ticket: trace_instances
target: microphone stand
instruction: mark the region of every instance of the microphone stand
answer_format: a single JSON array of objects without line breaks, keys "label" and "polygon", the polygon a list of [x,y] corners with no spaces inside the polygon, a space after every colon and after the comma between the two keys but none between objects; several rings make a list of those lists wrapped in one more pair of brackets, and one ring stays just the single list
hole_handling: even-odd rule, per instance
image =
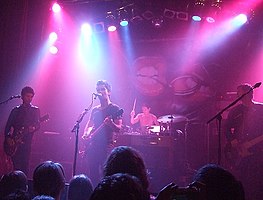
[{"label": "microphone stand", "polygon": [[79,136],[78,138],[79,132],[80,124],[82,121],[84,117],[92,107],[94,102],[94,100],[96,97],[93,98],[93,93],[92,95],[92,99],[91,103],[88,108],[87,108],[81,113],[74,126],[72,130],[70,131],[74,133],[75,133],[75,147],[74,156],[73,169],[73,173],[72,171],[73,177],[76,173],[76,167],[78,151],[78,146]]},{"label": "microphone stand", "polygon": [[0,105],[7,103],[11,100],[17,97],[12,96],[6,100],[2,102],[0,102]]},{"label": "microphone stand", "polygon": [[207,121],[207,125],[208,124],[215,119],[219,120],[218,121],[218,165],[222,164],[221,163],[221,135],[222,115],[224,112],[225,111],[233,106],[244,97],[249,93],[254,90],[254,89],[259,87],[261,84],[261,82],[257,83],[248,91],[243,94],[239,97],[224,108],[220,111],[214,116],[209,120]]}]

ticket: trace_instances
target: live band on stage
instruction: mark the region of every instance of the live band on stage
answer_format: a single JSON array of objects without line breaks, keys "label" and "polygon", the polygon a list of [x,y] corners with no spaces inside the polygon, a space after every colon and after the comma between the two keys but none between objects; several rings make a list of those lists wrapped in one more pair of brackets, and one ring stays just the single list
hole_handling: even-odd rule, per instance
[{"label": "live band on stage", "polygon": [[[199,144],[204,138],[195,138],[190,147],[188,144],[188,137],[191,136],[189,129],[190,125],[197,123],[182,115],[177,115],[172,113],[158,117],[151,112],[151,106],[143,101],[140,105],[141,112],[137,113],[134,111],[139,109],[135,98],[129,117],[129,125],[123,124],[123,117],[124,109],[110,101],[111,88],[107,81],[99,80],[96,86],[97,93],[93,94],[93,100],[99,98],[100,104],[96,106],[87,108],[78,119],[72,131],[76,133],[77,141],[79,125],[85,114],[89,113],[89,118],[83,133],[80,137],[86,145],[83,151],[79,151],[76,142],[75,147],[75,152],[80,153],[83,160],[82,164],[86,169],[91,179],[95,184],[99,181],[100,175],[100,171],[108,154],[114,147],[124,145],[133,147],[137,149],[143,154],[147,167],[152,168],[166,168],[171,170],[175,168],[179,171],[178,162],[187,162],[194,159],[195,155],[203,155],[202,148]],[[226,143],[222,145],[225,159],[227,163],[222,163],[228,168],[238,175],[248,189],[251,184],[251,177],[257,177],[256,172],[260,171],[262,160],[262,136],[263,104],[258,102],[253,101],[253,90],[262,83],[253,85],[245,84],[238,86],[237,91],[238,98],[229,106],[219,112],[220,115],[228,108],[240,101],[242,103],[231,109],[226,120],[224,131]],[[40,123],[49,119],[49,115],[40,116],[40,109],[30,104],[35,94],[33,89],[27,86],[23,88],[21,92],[22,104],[14,108],[11,112],[6,125],[5,130],[4,150],[7,157],[1,156],[2,160],[8,171],[12,168],[21,170],[28,174],[29,172],[29,160],[31,152],[31,146],[33,135],[40,127]],[[190,156],[187,151],[189,149],[197,154]],[[74,168],[76,160],[77,155],[75,155],[74,161]],[[14,166],[10,168],[10,160]],[[209,122],[217,117],[217,115],[208,121]],[[197,132],[197,130],[192,130],[191,132]],[[257,166],[253,165],[257,162]]]}]

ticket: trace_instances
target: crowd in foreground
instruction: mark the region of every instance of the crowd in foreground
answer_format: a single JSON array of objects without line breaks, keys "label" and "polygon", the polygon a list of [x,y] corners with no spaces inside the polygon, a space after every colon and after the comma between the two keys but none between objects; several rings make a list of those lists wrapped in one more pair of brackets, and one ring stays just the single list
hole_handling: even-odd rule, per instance
[{"label": "crowd in foreground", "polygon": [[106,161],[103,172],[104,176],[101,180],[98,185],[93,185],[90,179],[84,174],[75,175],[70,181],[66,196],[61,194],[64,192],[66,182],[63,167],[60,163],[56,163],[52,161],[46,161],[38,165],[35,169],[33,175],[33,192],[28,192],[28,180],[24,172],[20,171],[13,171],[2,176],[0,182],[0,200],[58,200],[62,199],[67,200],[147,200],[151,199],[162,200],[173,200],[185,198],[191,200],[245,200],[244,193],[242,184],[227,170],[215,164],[208,164],[200,168],[194,176],[188,187],[181,188],[175,183],[169,183],[155,196],[151,195],[148,189],[149,183],[147,178],[147,174],[144,162],[139,153],[133,148],[125,146],[119,146],[112,150]]}]

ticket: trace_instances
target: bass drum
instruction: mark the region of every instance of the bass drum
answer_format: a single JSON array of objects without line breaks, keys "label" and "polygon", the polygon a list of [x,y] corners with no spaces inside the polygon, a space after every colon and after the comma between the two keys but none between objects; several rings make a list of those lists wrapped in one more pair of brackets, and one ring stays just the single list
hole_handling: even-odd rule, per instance
[{"label": "bass drum", "polygon": [[153,125],[149,127],[148,126],[149,132],[149,134],[152,135],[157,135],[157,136],[161,135],[161,133],[165,131],[165,127],[161,125]]}]

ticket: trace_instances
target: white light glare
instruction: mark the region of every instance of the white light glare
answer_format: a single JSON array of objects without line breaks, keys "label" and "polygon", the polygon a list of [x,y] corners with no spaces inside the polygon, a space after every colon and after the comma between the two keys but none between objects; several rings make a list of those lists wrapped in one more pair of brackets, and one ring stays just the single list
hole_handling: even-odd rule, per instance
[{"label": "white light glare", "polygon": [[235,19],[238,23],[242,24],[245,24],[247,21],[248,20],[246,15],[244,14],[239,14],[239,15],[235,17]]},{"label": "white light glare", "polygon": [[90,24],[86,23],[81,26],[81,30],[86,36],[86,34],[90,36],[91,34],[92,36],[92,28]]},{"label": "white light glare", "polygon": [[52,46],[49,48],[49,52],[54,55],[58,53],[58,48],[56,46]]},{"label": "white light glare", "polygon": [[109,32],[113,32],[116,31],[117,27],[116,29],[116,26],[112,26],[114,25],[110,26],[109,25],[108,30]]},{"label": "white light glare", "polygon": [[49,39],[51,43],[54,43],[58,38],[58,36],[56,32],[51,32],[49,35]]},{"label": "white light glare", "polygon": [[61,11],[61,8],[59,4],[58,3],[54,3],[52,7],[52,11],[55,13],[57,13]]}]

